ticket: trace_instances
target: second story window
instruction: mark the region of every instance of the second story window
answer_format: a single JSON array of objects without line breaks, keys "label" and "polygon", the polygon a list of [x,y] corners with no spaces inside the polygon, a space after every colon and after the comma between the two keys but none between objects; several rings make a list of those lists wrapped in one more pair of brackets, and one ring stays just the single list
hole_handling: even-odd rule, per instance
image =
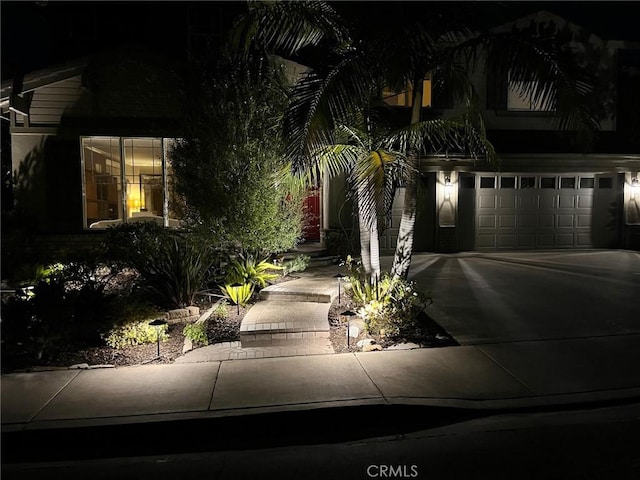
[{"label": "second story window", "polygon": [[[383,89],[383,101],[390,106],[410,107],[411,105],[413,94],[413,84],[408,84],[405,90],[398,92],[391,90],[393,89],[387,88]],[[430,76],[427,76],[422,83],[422,107],[432,107],[432,84]]]},{"label": "second story window", "polygon": [[536,89],[538,83],[534,81],[513,81],[510,79],[507,86],[507,110],[512,111],[535,111],[539,112],[550,111],[550,109],[545,107],[544,102],[540,99],[534,101],[530,93],[530,89]]}]

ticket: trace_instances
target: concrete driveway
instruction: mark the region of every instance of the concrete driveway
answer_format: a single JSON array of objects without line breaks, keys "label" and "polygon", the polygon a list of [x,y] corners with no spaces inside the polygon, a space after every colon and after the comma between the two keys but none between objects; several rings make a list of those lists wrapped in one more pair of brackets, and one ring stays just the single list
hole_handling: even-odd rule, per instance
[{"label": "concrete driveway", "polygon": [[[417,281],[421,287],[431,290],[435,303],[426,310],[463,345],[474,345],[615,336],[635,337],[640,334],[640,252],[614,250],[557,251],[439,254],[414,254],[409,278]],[[392,258],[385,257],[382,266],[388,268]]]}]

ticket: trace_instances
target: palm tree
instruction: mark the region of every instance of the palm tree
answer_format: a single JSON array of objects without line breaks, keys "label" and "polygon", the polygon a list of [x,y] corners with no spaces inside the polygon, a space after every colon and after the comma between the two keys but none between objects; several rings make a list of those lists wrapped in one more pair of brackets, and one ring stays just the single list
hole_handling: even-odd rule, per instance
[{"label": "palm tree", "polygon": [[[471,76],[483,64],[519,85],[519,91],[555,114],[558,128],[565,130],[592,130],[597,127],[597,121],[586,107],[586,99],[593,93],[591,79],[585,71],[562,57],[553,32],[513,31],[498,34],[472,31],[463,24],[453,23],[435,13],[422,22],[417,17],[405,18],[399,28],[385,22],[382,28],[356,28],[348,24],[326,3],[319,1],[305,2],[252,2],[250,12],[238,23],[236,47],[243,38],[245,48],[251,45],[294,59],[306,54],[309,71],[295,84],[285,120],[287,151],[293,170],[318,177],[325,166],[315,153],[336,143],[335,135],[353,113],[369,102],[373,89],[385,84],[397,92],[409,87],[411,116],[405,126],[388,139],[386,146],[406,157],[408,176],[405,186],[405,198],[392,270],[393,276],[406,278],[410,265],[415,227],[417,182],[419,175],[418,161],[421,154],[458,151],[472,157],[494,161],[497,157],[486,137],[478,106],[478,96]],[[455,118],[423,120],[422,83],[429,75],[435,89],[447,89],[464,109]],[[338,171],[342,164],[329,172]]]}]

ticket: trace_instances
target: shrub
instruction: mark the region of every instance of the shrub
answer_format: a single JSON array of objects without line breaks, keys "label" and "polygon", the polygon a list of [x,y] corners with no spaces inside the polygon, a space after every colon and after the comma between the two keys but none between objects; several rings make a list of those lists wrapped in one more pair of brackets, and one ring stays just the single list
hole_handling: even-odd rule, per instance
[{"label": "shrub", "polygon": [[368,333],[388,338],[395,338],[409,333],[416,328],[416,320],[418,315],[431,301],[430,293],[420,291],[414,282],[391,276],[388,272],[383,272],[380,278],[372,281],[361,274],[360,265],[349,256],[344,264],[347,268],[351,285],[350,295],[358,308],[358,315],[364,319],[366,328]]},{"label": "shrub", "polygon": [[244,283],[235,285],[228,284],[222,287],[220,287],[223,293],[228,296],[233,303],[244,307],[250,300],[253,294],[254,290],[254,284],[250,283]]},{"label": "shrub", "polygon": [[270,263],[265,259],[256,262],[255,254],[245,253],[238,255],[238,258],[231,260],[228,268],[226,280],[226,284],[252,284],[264,288],[269,280],[273,280],[280,275],[269,271],[278,271],[283,269],[283,267]]},{"label": "shrub", "polygon": [[218,319],[226,319],[228,316],[227,303],[226,299],[222,299],[216,304],[212,313],[212,316]]},{"label": "shrub", "polygon": [[188,324],[184,327],[183,332],[184,335],[195,343],[203,345],[208,345],[208,340],[206,328],[204,323],[191,323],[193,324]]},{"label": "shrub", "polygon": [[214,273],[214,265],[217,259],[217,252],[201,237],[169,230],[154,223],[127,224],[109,229],[109,235],[106,242],[108,253],[111,257],[136,270],[142,278],[142,285],[155,296],[156,302],[160,305],[171,308],[179,308],[194,304],[196,293],[205,287]]},{"label": "shrub", "polygon": [[284,263],[283,268],[283,275],[287,275],[294,272],[303,272],[308,266],[311,257],[303,254],[301,254],[293,259]]},{"label": "shrub", "polygon": [[105,342],[112,348],[119,349],[129,346],[133,346],[148,343],[154,343],[158,341],[158,332],[160,335],[160,340],[165,341],[169,338],[167,333],[168,327],[166,324],[159,327],[151,326],[148,321],[140,321],[130,322],[114,328],[107,333],[104,337]]}]

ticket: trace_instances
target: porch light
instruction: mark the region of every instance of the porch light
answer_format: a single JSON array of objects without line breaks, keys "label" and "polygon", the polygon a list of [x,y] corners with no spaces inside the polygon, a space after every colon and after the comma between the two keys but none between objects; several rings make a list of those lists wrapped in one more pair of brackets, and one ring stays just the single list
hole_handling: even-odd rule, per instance
[{"label": "porch light", "polygon": [[451,183],[451,177],[448,175],[446,175],[444,181],[445,190],[445,194],[448,198],[451,194],[453,189],[452,181]]},{"label": "porch light", "polygon": [[636,190],[640,189],[640,182],[637,177],[633,177],[631,181],[631,187],[635,190]]},{"label": "porch light", "polygon": [[161,330],[162,326],[166,325],[167,323],[164,319],[160,318],[158,318],[149,323],[149,325],[154,327],[156,328],[157,338],[157,356],[159,359],[160,355],[160,340]]}]

